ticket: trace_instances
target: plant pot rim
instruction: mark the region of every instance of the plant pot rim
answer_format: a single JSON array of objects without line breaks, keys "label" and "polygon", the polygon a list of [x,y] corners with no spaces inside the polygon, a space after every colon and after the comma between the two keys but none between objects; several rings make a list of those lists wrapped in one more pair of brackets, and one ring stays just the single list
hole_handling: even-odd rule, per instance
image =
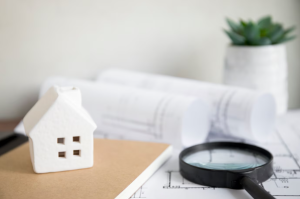
[{"label": "plant pot rim", "polygon": [[229,44],[228,47],[235,48],[251,48],[256,49],[254,48],[259,49],[265,48],[280,47],[285,46],[285,44],[283,43],[279,44],[275,44],[269,45],[256,46],[244,45],[237,45]]}]

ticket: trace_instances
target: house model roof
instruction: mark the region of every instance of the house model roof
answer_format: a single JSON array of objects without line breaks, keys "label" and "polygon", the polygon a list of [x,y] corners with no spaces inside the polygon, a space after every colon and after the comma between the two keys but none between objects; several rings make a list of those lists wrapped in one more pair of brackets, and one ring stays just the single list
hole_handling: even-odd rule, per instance
[{"label": "house model roof", "polygon": [[36,125],[43,117],[46,113],[51,107],[59,98],[64,100],[70,104],[71,104],[78,114],[81,114],[86,121],[96,128],[96,125],[92,119],[86,111],[82,106],[81,97],[81,93],[78,87],[63,87],[53,86],[48,90],[32,108],[26,115],[23,120],[24,120],[24,125],[27,136],[29,136],[31,132]]}]

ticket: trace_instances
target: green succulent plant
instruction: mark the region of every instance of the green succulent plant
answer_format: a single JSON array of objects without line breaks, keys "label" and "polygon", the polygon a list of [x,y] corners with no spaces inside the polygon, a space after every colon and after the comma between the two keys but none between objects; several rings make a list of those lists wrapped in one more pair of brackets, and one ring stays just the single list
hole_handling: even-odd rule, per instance
[{"label": "green succulent plant", "polygon": [[286,29],[285,30],[281,24],[272,22],[272,18],[269,16],[265,16],[257,21],[257,23],[251,21],[247,22],[241,20],[237,23],[228,18],[226,20],[231,30],[224,30],[225,32],[231,40],[234,45],[240,45],[255,46],[268,45],[277,44],[289,41],[295,38],[297,36],[290,36],[290,34],[295,28],[295,26]]}]

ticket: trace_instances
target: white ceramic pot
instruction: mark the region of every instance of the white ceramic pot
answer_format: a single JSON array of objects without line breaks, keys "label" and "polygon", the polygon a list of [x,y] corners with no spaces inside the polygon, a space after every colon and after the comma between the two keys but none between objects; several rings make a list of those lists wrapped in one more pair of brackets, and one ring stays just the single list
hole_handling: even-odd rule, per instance
[{"label": "white ceramic pot", "polygon": [[268,92],[274,95],[277,105],[277,114],[285,113],[287,110],[288,96],[287,85],[287,65],[286,52],[285,45],[275,45],[252,47],[254,46],[234,46],[230,45],[232,46],[228,46],[225,59],[225,66],[223,75],[224,82],[226,85],[230,85],[253,89]]}]

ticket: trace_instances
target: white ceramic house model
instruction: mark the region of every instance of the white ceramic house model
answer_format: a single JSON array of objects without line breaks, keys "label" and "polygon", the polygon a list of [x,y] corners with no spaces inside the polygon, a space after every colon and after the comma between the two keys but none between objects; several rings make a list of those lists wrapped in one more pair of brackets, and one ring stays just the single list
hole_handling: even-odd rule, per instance
[{"label": "white ceramic house model", "polygon": [[31,160],[33,165],[33,168],[36,173],[43,173],[79,169],[91,167],[93,166],[93,133],[96,128],[96,125],[92,119],[82,106],[81,103],[81,93],[79,89],[74,87],[60,87],[54,86],[48,90],[44,96],[39,100],[27,114],[23,120],[26,134],[28,135],[29,139]]}]

